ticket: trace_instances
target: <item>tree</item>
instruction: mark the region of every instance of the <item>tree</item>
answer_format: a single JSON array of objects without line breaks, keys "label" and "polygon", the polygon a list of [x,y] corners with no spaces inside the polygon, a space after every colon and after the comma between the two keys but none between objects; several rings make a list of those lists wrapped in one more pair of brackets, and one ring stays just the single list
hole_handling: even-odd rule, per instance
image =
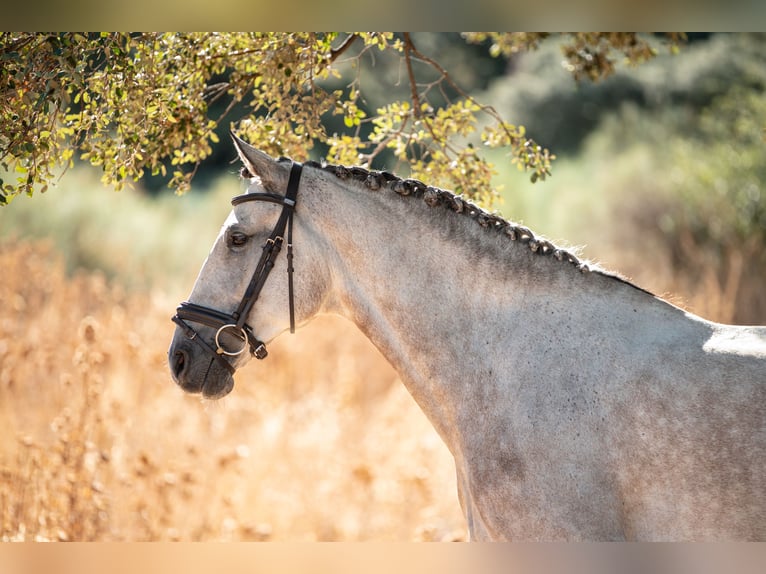
[{"label": "tree", "polygon": [[[144,33],[59,34],[7,33],[0,34],[0,166],[14,181],[0,181],[0,204],[5,204],[20,193],[44,192],[78,158],[103,169],[102,181],[119,189],[149,173],[169,178],[168,185],[181,193],[187,190],[199,166],[219,140],[214,130],[225,121],[240,135],[271,154],[305,160],[314,146],[321,143],[329,161],[373,167],[385,150],[410,169],[412,177],[449,188],[489,203],[495,194],[491,184],[493,166],[482,155],[478,143],[491,147],[507,147],[512,162],[531,173],[532,181],[549,176],[554,155],[527,136],[525,128],[508,123],[494,109],[475,100],[434,57],[421,52],[411,34],[375,33]],[[612,72],[618,56],[630,63],[640,63],[657,53],[650,39],[630,33],[596,34],[568,34],[563,49],[567,64],[576,79],[600,80]],[[408,97],[392,99],[375,110],[368,110],[362,68],[385,54],[397,58],[403,71],[401,81],[408,86]],[[464,42],[485,44],[494,57],[506,57],[535,48],[547,34],[499,33],[463,33]],[[674,49],[683,37],[672,33],[667,40]],[[327,129],[338,118],[344,120],[339,130]]]}]

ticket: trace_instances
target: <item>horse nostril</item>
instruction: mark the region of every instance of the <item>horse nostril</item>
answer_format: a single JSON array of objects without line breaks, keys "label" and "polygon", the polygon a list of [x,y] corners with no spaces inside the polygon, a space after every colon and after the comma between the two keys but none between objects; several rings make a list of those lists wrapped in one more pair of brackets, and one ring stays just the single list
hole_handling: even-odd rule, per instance
[{"label": "horse nostril", "polygon": [[173,356],[172,367],[173,373],[176,379],[179,379],[185,368],[187,361],[185,352],[179,350],[174,352]]}]

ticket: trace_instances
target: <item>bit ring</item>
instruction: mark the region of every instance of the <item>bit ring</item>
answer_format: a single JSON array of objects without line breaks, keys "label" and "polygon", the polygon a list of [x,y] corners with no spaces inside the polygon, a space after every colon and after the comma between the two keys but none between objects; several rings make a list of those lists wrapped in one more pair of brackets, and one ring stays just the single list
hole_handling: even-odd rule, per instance
[{"label": "bit ring", "polygon": [[[215,335],[216,353],[220,355],[237,356],[243,353],[246,349],[248,345],[248,337],[246,331],[242,328],[232,323],[223,325],[219,328]],[[224,349],[219,340],[221,333],[228,328],[238,329],[243,342],[242,348],[234,352],[230,352]]]}]

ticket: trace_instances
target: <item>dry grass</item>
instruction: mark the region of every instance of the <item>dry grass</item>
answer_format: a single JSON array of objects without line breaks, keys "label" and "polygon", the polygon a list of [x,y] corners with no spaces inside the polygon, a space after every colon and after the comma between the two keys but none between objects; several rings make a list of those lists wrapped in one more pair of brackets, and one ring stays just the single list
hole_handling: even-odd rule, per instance
[{"label": "dry grass", "polygon": [[338,319],[321,318],[293,337],[284,337],[272,346],[268,361],[250,365],[238,374],[234,393],[215,404],[182,393],[170,380],[164,355],[174,327],[168,318],[180,296],[125,293],[96,273],[66,277],[61,260],[47,244],[7,242],[0,252],[0,434],[0,540],[436,540],[465,538],[464,525],[457,500],[453,465],[449,453],[388,365],[354,327]]}]

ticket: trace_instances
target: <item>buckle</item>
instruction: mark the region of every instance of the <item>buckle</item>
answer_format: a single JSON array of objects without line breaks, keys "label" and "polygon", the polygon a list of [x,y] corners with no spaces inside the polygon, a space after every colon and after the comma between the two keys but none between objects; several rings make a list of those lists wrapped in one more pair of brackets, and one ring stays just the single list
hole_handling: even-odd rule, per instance
[{"label": "buckle", "polygon": [[258,347],[252,351],[253,356],[260,360],[265,359],[268,354],[264,343],[259,343]]}]

